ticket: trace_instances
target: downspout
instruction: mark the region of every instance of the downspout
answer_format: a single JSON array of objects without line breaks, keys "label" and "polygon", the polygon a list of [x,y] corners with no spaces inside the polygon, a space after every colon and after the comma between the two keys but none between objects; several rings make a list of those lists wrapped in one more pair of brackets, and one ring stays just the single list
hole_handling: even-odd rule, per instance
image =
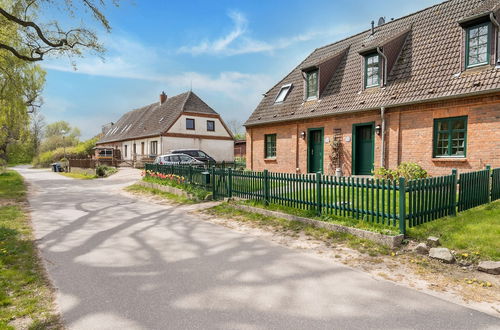
[{"label": "downspout", "polygon": [[496,52],[495,53],[496,61],[495,65],[499,66],[500,65],[500,61],[499,54],[500,56],[499,43],[499,38],[498,38],[500,31],[500,24],[495,18],[495,16],[493,12],[491,12],[489,16],[490,20],[497,28]]},{"label": "downspout", "polygon": [[382,52],[380,47],[377,47],[377,53],[384,58],[384,67],[381,87],[383,87],[386,85],[387,67],[387,59],[386,55]]},{"label": "downspout", "polygon": [[385,169],[385,123],[385,107],[381,107],[380,111],[381,117],[381,157],[380,161],[381,167],[384,167]]}]

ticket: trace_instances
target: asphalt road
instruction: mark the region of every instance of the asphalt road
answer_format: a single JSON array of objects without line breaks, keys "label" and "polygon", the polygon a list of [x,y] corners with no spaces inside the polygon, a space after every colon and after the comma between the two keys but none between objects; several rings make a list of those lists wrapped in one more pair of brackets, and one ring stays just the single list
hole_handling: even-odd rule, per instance
[{"label": "asphalt road", "polygon": [[137,173],[129,170],[105,180],[73,180],[48,171],[17,168],[30,184],[33,192],[29,197],[36,236],[50,275],[57,289],[57,299],[65,324],[71,329],[451,329],[500,329],[500,319],[438,299],[428,295],[376,279],[342,265],[238,233],[226,228],[205,222],[181,207],[165,206],[132,199],[120,194],[120,189],[137,179]]}]

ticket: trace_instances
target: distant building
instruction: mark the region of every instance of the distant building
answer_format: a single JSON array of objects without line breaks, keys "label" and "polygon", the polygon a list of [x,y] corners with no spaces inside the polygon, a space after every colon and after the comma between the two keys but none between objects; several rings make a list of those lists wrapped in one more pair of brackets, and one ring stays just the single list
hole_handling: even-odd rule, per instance
[{"label": "distant building", "polygon": [[246,140],[235,140],[234,143],[234,156],[240,158],[245,158],[246,156]]},{"label": "distant building", "polygon": [[219,114],[210,107],[193,92],[191,91],[169,98],[163,92],[160,96],[160,101],[126,113],[115,123],[105,125],[103,137],[97,143],[97,148],[108,148],[119,149],[122,160],[131,161],[139,161],[144,158],[150,158],[161,154],[165,154],[174,149],[197,149],[202,150],[219,162],[225,161],[230,162],[234,161],[234,149],[233,136]]}]

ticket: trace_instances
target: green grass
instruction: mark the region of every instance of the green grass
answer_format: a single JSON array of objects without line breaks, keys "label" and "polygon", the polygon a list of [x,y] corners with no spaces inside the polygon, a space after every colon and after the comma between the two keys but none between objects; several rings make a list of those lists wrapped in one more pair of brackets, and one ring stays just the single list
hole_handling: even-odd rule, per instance
[{"label": "green grass", "polygon": [[64,172],[63,172],[57,172],[61,175],[72,178],[76,179],[80,179],[85,180],[94,179],[98,177],[96,175],[92,175],[85,173]]},{"label": "green grass", "polygon": [[350,234],[338,232],[316,227],[296,221],[292,221],[276,217],[268,216],[236,209],[228,203],[223,203],[204,211],[209,214],[238,221],[251,223],[258,226],[295,236],[301,233],[319,240],[324,241],[329,244],[337,244],[342,243],[363,253],[369,254],[371,256],[375,256],[383,254],[388,254],[390,250],[386,247],[365,239],[359,238]]},{"label": "green grass", "polygon": [[447,217],[440,219],[415,227],[408,229],[407,233],[409,237],[419,240],[424,240],[429,236],[435,236],[440,237],[441,244],[446,247],[469,255],[478,255],[479,259],[500,261],[500,200],[495,202],[477,207],[457,214],[457,217]]},{"label": "green grass", "polygon": [[368,221],[358,220],[351,218],[332,215],[326,215],[319,217],[316,214],[315,210],[298,209],[281,205],[272,204],[265,206],[263,202],[250,200],[239,202],[245,205],[248,205],[289,214],[333,223],[346,226],[389,235],[398,235],[399,231],[398,228],[377,223],[373,223]]},{"label": "green grass", "polygon": [[0,174],[0,203],[10,201],[9,205],[0,206],[0,329],[14,329],[10,322],[14,320],[22,320],[31,328],[60,328],[59,319],[53,311],[53,299],[49,283],[44,274],[43,268],[38,258],[33,240],[32,229],[28,218],[21,203],[26,190],[21,176],[13,171]]},{"label": "green grass", "polygon": [[145,187],[138,185],[134,184],[125,188],[125,190],[131,192],[135,193],[139,193],[149,195],[155,195],[169,200],[175,203],[184,204],[193,204],[197,202],[196,200],[190,199],[186,197],[177,195],[170,193],[161,191],[157,189]]},{"label": "green grass", "polygon": [[12,199],[19,200],[25,197],[25,189],[22,177],[18,173],[14,171],[6,171],[4,172],[0,172],[0,199]]}]

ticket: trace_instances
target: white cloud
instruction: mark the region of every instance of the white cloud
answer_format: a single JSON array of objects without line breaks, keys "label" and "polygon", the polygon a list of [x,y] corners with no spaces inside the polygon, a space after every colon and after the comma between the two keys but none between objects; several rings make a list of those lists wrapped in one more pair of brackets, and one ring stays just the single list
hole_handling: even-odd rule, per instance
[{"label": "white cloud", "polygon": [[353,26],[347,25],[340,25],[333,29],[325,29],[324,27],[319,31],[312,31],[297,35],[281,38],[268,42],[254,39],[248,36],[248,21],[243,13],[235,11],[228,14],[233,23],[233,29],[227,34],[213,41],[204,40],[197,45],[191,46],[183,46],[178,49],[178,53],[188,53],[194,55],[208,54],[213,55],[221,55],[230,56],[235,55],[266,52],[271,53],[276,50],[283,49],[297,43],[311,40],[322,37],[329,37],[349,32],[353,30]]}]

